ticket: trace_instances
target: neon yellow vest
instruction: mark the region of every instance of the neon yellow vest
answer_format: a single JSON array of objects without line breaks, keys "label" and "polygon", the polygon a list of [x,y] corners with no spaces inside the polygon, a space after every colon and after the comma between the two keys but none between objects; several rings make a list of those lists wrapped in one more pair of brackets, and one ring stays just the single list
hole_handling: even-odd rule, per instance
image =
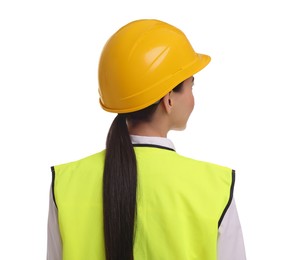
[{"label": "neon yellow vest", "polygon": [[[231,169],[216,165],[183,157],[173,151],[154,147],[135,147],[138,166],[137,209],[136,234],[134,245],[134,260],[217,260],[217,248],[218,228],[231,201],[234,182],[234,173]],[[105,260],[103,228],[102,179],[105,151],[98,153],[77,161],[52,167],[54,199],[57,206],[60,231],[63,244],[63,260]]]}]

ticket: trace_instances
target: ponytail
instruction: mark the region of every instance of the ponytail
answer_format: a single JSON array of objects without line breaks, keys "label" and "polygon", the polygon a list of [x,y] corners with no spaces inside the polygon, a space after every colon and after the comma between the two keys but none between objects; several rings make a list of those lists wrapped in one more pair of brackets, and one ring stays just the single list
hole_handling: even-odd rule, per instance
[{"label": "ponytail", "polygon": [[106,146],[106,152],[103,181],[103,207],[104,229],[105,248],[106,254],[106,260],[133,260],[134,225],[136,210],[136,197],[137,175],[137,167],[135,153],[130,138],[126,122],[126,116],[118,113],[111,126],[107,137]]},{"label": "ponytail", "polygon": [[[108,133],[106,144],[106,150],[104,170],[103,181],[103,210],[104,232],[106,260],[133,260],[133,252],[135,225],[136,209],[137,170],[137,164],[135,154],[128,131],[126,119],[134,126],[141,122],[149,122],[157,108],[160,101],[144,109],[126,114],[118,114],[113,121]],[[182,90],[182,82],[172,90],[178,92]]]}]

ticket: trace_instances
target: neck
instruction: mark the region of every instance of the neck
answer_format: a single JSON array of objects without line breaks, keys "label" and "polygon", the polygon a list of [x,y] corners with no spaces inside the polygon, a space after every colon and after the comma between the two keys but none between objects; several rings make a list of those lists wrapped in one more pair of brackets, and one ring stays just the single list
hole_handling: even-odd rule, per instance
[{"label": "neck", "polygon": [[170,129],[171,131],[171,123],[170,118],[168,114],[163,107],[163,106],[159,105],[154,113],[150,119],[150,121],[143,121],[131,122],[129,119],[127,122],[129,134],[133,135],[146,136],[162,137],[166,137]]},{"label": "neck", "polygon": [[168,134],[169,129],[162,124],[163,123],[159,124],[152,122],[141,122],[139,123],[134,125],[130,123],[128,123],[128,127],[129,133],[130,135],[149,136],[163,137],[167,137],[167,132]]}]

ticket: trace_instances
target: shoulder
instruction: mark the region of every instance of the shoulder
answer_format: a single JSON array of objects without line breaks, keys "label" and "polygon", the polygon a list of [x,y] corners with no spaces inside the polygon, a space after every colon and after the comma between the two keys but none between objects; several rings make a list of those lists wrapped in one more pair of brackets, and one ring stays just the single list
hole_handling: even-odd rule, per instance
[{"label": "shoulder", "polygon": [[207,161],[199,160],[185,156],[178,154],[177,154],[180,159],[181,160],[190,165],[195,165],[195,166],[207,171],[214,172],[212,171],[218,172],[216,171],[223,172],[232,173],[234,170],[232,168],[211,162]]},{"label": "shoulder", "polygon": [[60,174],[69,170],[70,172],[74,171],[78,169],[78,170],[86,168],[99,167],[104,164],[105,152],[105,150],[93,154],[82,158],[81,158],[77,160],[64,163],[52,166],[52,168],[51,166],[52,172]]},{"label": "shoulder", "polygon": [[229,167],[218,164],[211,162],[200,160],[195,159],[180,155],[177,156],[183,161],[181,161],[181,165],[183,165],[183,170],[184,168],[186,172],[189,172],[196,176],[200,176],[199,179],[202,178],[208,183],[212,185],[214,186],[212,187],[219,187],[219,185],[222,189],[231,190],[233,189],[235,181],[235,170]]}]

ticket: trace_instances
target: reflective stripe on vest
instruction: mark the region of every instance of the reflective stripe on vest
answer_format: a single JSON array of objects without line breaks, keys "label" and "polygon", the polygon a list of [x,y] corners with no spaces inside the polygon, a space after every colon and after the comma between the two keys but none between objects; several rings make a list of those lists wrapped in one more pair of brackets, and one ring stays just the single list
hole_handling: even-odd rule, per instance
[{"label": "reflective stripe on vest", "polygon": [[[234,182],[234,171],[225,167],[184,157],[173,151],[151,147],[135,147],[138,169],[137,206],[136,232],[134,246],[134,260],[216,260],[217,256],[217,249],[218,227],[231,201]],[[98,153],[77,161],[52,167],[54,177],[53,182],[54,197],[58,210],[59,226],[63,244],[63,260],[105,260],[103,229],[102,181],[105,151]]]}]

